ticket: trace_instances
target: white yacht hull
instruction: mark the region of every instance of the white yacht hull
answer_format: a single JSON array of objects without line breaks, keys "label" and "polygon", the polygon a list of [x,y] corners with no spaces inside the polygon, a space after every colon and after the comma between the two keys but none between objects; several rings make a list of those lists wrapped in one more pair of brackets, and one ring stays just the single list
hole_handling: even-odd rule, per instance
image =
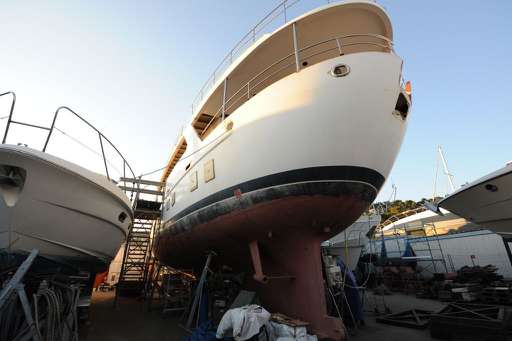
[{"label": "white yacht hull", "polygon": [[193,118],[180,137],[162,174],[162,181],[167,181],[162,225],[155,239],[155,253],[161,263],[180,268],[202,268],[206,251],[215,251],[215,264],[227,264],[236,272],[255,271],[247,286],[256,292],[267,309],[284,313],[310,323],[310,330],[320,338],[344,339],[342,320],[328,315],[322,276],[321,242],[335,235],[353,223],[371,204],[387,177],[398,153],[405,133],[410,105],[410,86],[402,87],[402,60],[393,53],[391,24],[385,10],[372,2],[355,2],[328,4],[287,22],[275,31],[258,39],[253,34],[250,48],[233,49],[203,86],[193,106]]},{"label": "white yacht hull", "polygon": [[[40,255],[61,265],[68,265],[72,268],[93,272],[104,271],[124,240],[133,216],[128,199],[120,189],[104,177],[78,166],[44,153],[24,147],[0,145],[0,228],[0,251],[5,255],[19,255],[39,248]],[[14,170],[25,174],[17,177],[19,181],[10,181],[7,175]]]},{"label": "white yacht hull", "polygon": [[[318,223],[333,227],[332,233],[338,232],[353,222],[374,198],[389,173],[400,148],[407,122],[393,113],[401,88],[399,83],[402,61],[394,54],[374,52],[366,52],[341,56],[312,66],[272,84],[232,114],[203,141],[194,142],[191,129],[185,134],[188,144],[185,160],[178,165],[169,178],[163,213],[164,227],[163,232],[173,234],[188,231],[195,225],[205,223],[239,207],[241,199],[250,197],[248,204],[264,191],[272,188],[275,194],[287,184],[309,184],[330,181],[338,185],[351,183],[365,188],[365,205],[347,221],[343,221],[344,226],[334,227],[340,221],[333,217],[319,218]],[[332,77],[329,72],[333,66],[343,62],[350,67],[350,74],[342,78]],[[205,182],[204,173],[205,162],[214,161],[215,180]],[[294,172],[304,172],[309,169],[309,176],[283,178]],[[276,181],[267,184],[261,178],[276,175]],[[197,179],[197,188],[191,191],[191,179]],[[334,173],[322,171],[331,166]],[[240,199],[234,194],[238,188],[241,195]],[[254,186],[247,186],[251,182],[258,182]],[[173,249],[182,257],[181,250]]]},{"label": "white yacht hull", "polygon": [[370,229],[374,228],[379,224],[381,219],[380,215],[362,215],[359,219],[339,234],[324,242],[322,246],[326,248],[330,254],[340,256],[349,269],[355,270],[362,252],[369,242],[368,234]]},{"label": "white yacht hull", "polygon": [[444,208],[481,226],[492,230],[497,233],[508,234],[512,233],[512,163],[505,167],[487,175],[471,183],[466,185],[439,202],[438,206]]},{"label": "white yacht hull", "polygon": [[[340,320],[325,315],[320,254],[321,242],[335,235],[353,223],[372,203],[388,175],[400,148],[408,121],[394,113],[401,90],[400,82],[402,61],[394,53],[366,52],[337,57],[311,66],[280,80],[264,89],[234,112],[202,141],[195,140],[191,129],[185,132],[187,150],[168,178],[163,214],[163,223],[154,243],[157,258],[164,263],[177,268],[202,268],[205,254],[208,250],[216,251],[215,261],[219,264],[227,264],[237,271],[255,270],[255,280],[276,277],[294,278],[293,285],[287,280],[270,280],[267,284],[255,283],[253,288],[269,309],[286,313],[311,322],[313,331],[338,339],[343,333]],[[329,71],[340,62],[350,66],[350,75],[334,78]],[[214,164],[214,179],[205,169]]]}]

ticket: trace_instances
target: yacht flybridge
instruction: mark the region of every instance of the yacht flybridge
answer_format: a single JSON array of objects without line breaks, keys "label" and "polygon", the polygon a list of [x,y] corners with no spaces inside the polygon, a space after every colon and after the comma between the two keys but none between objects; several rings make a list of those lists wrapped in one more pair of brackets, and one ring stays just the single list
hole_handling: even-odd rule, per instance
[{"label": "yacht flybridge", "polygon": [[[322,6],[290,21],[271,33],[258,37],[262,27],[256,25],[228,55],[203,87],[193,105],[193,117],[174,148],[161,180],[167,183],[163,211],[163,222],[155,242],[156,254],[160,261],[175,267],[201,267],[207,250],[215,251],[217,261],[240,270],[253,269],[253,285],[266,308],[308,321],[313,332],[320,336],[341,339],[344,333],[341,320],[327,315],[321,269],[320,244],[352,224],[372,203],[389,173],[401,146],[411,106],[410,86],[402,81],[402,60],[394,53],[392,27],[388,16],[382,7],[371,1],[350,1]],[[287,2],[270,13],[266,18],[286,18]]]},{"label": "yacht flybridge", "polygon": [[[117,151],[107,138],[76,113],[65,107],[58,108],[51,127],[43,127],[17,121],[12,118],[15,100],[14,93],[5,93],[0,95],[13,95],[10,115],[0,149],[0,269],[6,269],[17,264],[33,249],[39,250],[38,261],[44,271],[74,272],[84,271],[94,273],[104,271],[115,256],[126,236],[133,217],[130,201],[120,188],[110,180],[107,163],[103,152],[103,158],[107,176],[96,173],[45,152],[55,127],[55,121],[59,113],[65,111],[74,115],[87,124],[98,134],[101,144],[109,144]],[[42,152],[25,146],[5,144],[11,124],[17,124],[47,130],[48,135]],[[132,170],[120,153],[126,170]]]}]

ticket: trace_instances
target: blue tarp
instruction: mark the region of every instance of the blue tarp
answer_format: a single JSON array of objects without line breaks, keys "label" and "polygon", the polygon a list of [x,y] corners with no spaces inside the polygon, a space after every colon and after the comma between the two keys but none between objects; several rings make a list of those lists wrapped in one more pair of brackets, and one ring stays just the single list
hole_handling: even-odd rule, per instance
[{"label": "blue tarp", "polygon": [[193,331],[191,335],[184,338],[183,341],[216,341],[216,329],[211,320],[208,320],[208,296],[206,286],[204,286],[199,309],[199,326],[195,329]]},{"label": "blue tarp", "polygon": [[409,240],[407,240],[405,249],[403,254],[402,257],[415,257],[416,255]]},{"label": "blue tarp", "polygon": [[382,236],[381,240],[382,240],[381,244],[381,248],[380,257],[382,262],[386,262],[385,261],[387,258],[387,252],[384,237]]},{"label": "blue tarp", "polygon": [[[355,277],[353,273],[350,269],[347,269],[344,290],[347,301],[351,311],[356,321],[364,321],[364,315],[362,303],[359,294],[357,287],[358,285]],[[345,273],[345,265],[342,260],[341,257],[337,257],[337,265],[340,266],[342,274]]]},{"label": "blue tarp", "polygon": [[216,331],[213,325],[212,321],[207,321],[204,323],[199,325],[190,335],[185,337],[182,341],[213,341],[217,340],[215,336]]}]

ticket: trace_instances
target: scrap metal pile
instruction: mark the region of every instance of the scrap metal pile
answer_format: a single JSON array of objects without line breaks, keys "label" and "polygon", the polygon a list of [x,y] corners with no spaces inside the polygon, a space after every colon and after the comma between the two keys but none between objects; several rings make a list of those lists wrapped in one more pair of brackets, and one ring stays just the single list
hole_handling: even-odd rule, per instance
[{"label": "scrap metal pile", "polygon": [[508,335],[512,333],[512,310],[499,306],[468,303],[450,303],[437,312],[413,309],[378,317],[376,322],[387,324],[417,329],[424,329],[429,328],[431,337],[435,339],[449,340],[456,336],[467,335],[477,336],[481,339],[488,340],[507,340]]},{"label": "scrap metal pile", "polygon": [[25,340],[31,339],[36,340],[54,341],[78,340],[78,332],[79,314],[78,309],[80,293],[83,286],[83,279],[79,276],[71,277],[56,273],[50,275],[29,272],[29,268],[36,259],[38,254],[38,250],[34,250],[20,266],[2,271],[0,275],[0,341]]},{"label": "scrap metal pile", "polygon": [[497,274],[497,268],[491,265],[485,266],[465,266],[455,273],[437,274],[430,280],[423,283],[422,289],[417,292],[417,296],[421,298],[427,298],[438,299],[442,301],[469,302],[473,302],[480,301],[484,303],[500,303],[505,304],[512,301],[512,292],[507,288],[512,287],[512,283],[504,281],[502,276]]}]

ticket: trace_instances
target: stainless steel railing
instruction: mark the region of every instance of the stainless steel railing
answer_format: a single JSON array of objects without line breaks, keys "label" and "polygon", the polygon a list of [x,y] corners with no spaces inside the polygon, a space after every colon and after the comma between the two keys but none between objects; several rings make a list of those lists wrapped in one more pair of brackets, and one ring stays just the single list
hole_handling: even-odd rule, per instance
[{"label": "stainless steel railing", "polygon": [[12,118],[16,101],[16,96],[14,92],[6,92],[0,94],[0,97],[10,95],[12,96],[12,100],[7,123],[2,141],[5,145],[11,124],[15,124],[39,129],[49,131],[42,150],[45,153],[53,132],[56,128],[55,124],[60,112],[64,110],[70,113],[79,119],[98,134],[99,142],[101,149],[101,154],[103,161],[107,178],[111,180],[109,172],[108,161],[105,155],[104,142],[108,143],[122,160],[123,162],[123,177],[126,177],[127,168],[133,178],[135,178],[135,174],[129,163],[128,163],[123,155],[111,141],[100,131],[84,118],[71,109],[65,106],[61,106],[56,110],[50,127],[47,127],[14,120]]},{"label": "stainless steel railing", "polygon": [[[376,34],[350,34],[324,40],[296,50],[276,61],[255,75],[228,98],[223,98],[223,103],[215,113],[209,122],[202,130],[201,135],[210,128],[215,121],[222,115],[222,120],[228,111],[243,100],[248,101],[251,97],[251,91],[256,89],[265,82],[274,76],[287,69],[296,66],[297,70],[301,70],[301,62],[329,52],[336,51],[339,55],[343,54],[344,49],[351,46],[362,45],[378,47],[387,51],[393,53],[393,44],[391,40],[384,36]],[[376,41],[356,41],[344,42],[344,40],[354,38],[370,38]],[[319,50],[307,55],[303,54],[306,52],[323,45],[331,45],[323,49]]]},{"label": "stainless steel railing", "polygon": [[[204,98],[204,97],[216,83],[229,66],[231,66],[234,60],[244,52],[264,33],[263,30],[273,23],[277,22],[279,20],[284,20],[283,24],[287,23],[288,21],[287,13],[289,9],[299,2],[301,0],[283,0],[251,29],[248,33],[243,36],[228,53],[222,60],[205,82],[194,99],[192,105],[192,112],[193,114],[196,107]],[[324,2],[329,3],[329,0]]]}]

